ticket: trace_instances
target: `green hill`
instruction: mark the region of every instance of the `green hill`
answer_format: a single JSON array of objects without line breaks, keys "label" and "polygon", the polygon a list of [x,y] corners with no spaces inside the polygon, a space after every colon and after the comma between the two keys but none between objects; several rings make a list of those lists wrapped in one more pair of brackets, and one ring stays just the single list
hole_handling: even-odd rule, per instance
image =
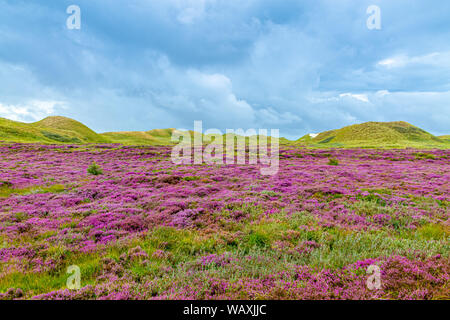
[{"label": "green hill", "polygon": [[[83,144],[88,143],[118,143],[126,145],[172,145],[171,136],[176,129],[156,129],[148,131],[118,132],[97,133],[78,121],[66,117],[54,116],[32,123],[24,123],[0,118],[0,141],[11,142],[44,143],[52,144],[61,143]],[[295,141],[291,141],[284,138],[279,139],[279,145],[316,147],[320,148],[337,147],[400,148],[410,147],[421,148],[450,148],[450,135],[437,137],[417,127],[405,122],[368,122],[361,124],[352,125],[340,129],[327,131],[314,135],[307,135]],[[224,143],[227,137],[223,135]],[[250,141],[246,138],[246,144]],[[267,142],[270,143],[270,136]]]},{"label": "green hill", "polygon": [[[117,132],[112,132],[102,133],[101,135],[110,140],[115,142],[120,143],[127,145],[164,145],[177,144],[171,141],[172,133],[177,129],[170,128],[168,129],[156,129],[148,131]],[[280,144],[289,144],[290,141],[284,138],[280,138]],[[226,143],[227,135],[223,133],[222,138],[224,143]],[[206,144],[207,135],[202,134],[203,140]],[[249,143],[249,138],[247,137],[245,141],[247,146]],[[271,138],[267,136],[267,140],[270,145],[271,142]],[[189,131],[193,140],[193,131]],[[237,137],[237,135],[233,135],[233,137]]]},{"label": "green hill", "polygon": [[171,128],[169,129],[156,129],[148,131],[140,131],[118,132],[112,132],[102,133],[101,136],[111,141],[127,145],[168,145],[172,144],[171,139],[172,134],[176,129]]},{"label": "green hill", "polygon": [[95,132],[83,124],[75,120],[60,116],[51,116],[53,117],[48,117],[40,121],[30,124],[30,126],[41,130],[41,133],[46,137],[50,139],[62,142],[81,143],[105,143],[110,142],[110,140]]},{"label": "green hill", "polygon": [[119,143],[129,145],[167,145],[171,143],[171,134],[176,129],[157,129],[145,132],[123,132],[97,133],[78,121],[66,117],[58,116],[52,116],[33,123],[26,123],[0,118],[0,141],[9,142],[38,143],[46,143],[50,144],[65,143],[81,144],[90,143]]},{"label": "green hill", "polygon": [[348,126],[340,129],[333,130],[322,132],[315,136],[307,135],[296,141],[296,144],[301,144],[313,146],[332,147],[390,147],[394,148],[399,147],[449,147],[448,142],[406,122],[399,121],[397,122],[370,122]]},{"label": "green hill", "polygon": [[40,121],[29,124],[0,118],[0,141],[13,142],[46,143],[104,143],[109,141],[104,138],[77,121],[68,118],[60,117],[49,117]]}]

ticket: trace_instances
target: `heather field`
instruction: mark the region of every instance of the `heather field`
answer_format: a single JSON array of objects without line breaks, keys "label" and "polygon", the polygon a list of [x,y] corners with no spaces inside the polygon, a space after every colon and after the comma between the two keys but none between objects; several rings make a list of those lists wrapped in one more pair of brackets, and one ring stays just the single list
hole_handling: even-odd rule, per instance
[{"label": "heather field", "polygon": [[[450,150],[309,149],[298,147],[283,147],[280,151],[280,167],[277,175],[262,176],[257,165],[175,165],[171,160],[171,147],[127,147],[115,144],[88,145],[1,144],[0,152],[0,299],[450,299],[449,235]],[[368,265],[378,265],[381,271],[381,288],[369,290],[366,283]],[[67,288],[69,266],[79,266],[81,273],[81,289],[72,290]]]}]

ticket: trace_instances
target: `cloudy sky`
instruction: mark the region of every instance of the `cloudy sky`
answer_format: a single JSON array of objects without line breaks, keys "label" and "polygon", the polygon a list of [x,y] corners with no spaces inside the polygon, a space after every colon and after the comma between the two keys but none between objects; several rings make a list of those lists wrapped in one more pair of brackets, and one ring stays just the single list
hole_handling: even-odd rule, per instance
[{"label": "cloudy sky", "polygon": [[[434,0],[211,0],[0,0],[0,116],[27,122],[36,121],[48,115],[63,115],[77,119],[97,131],[145,130],[170,127],[191,129],[195,120],[203,120],[203,128],[279,128],[282,136],[296,138],[311,132],[318,132],[360,122],[404,120],[437,134],[450,134],[450,1]],[[381,30],[369,30],[366,23],[369,16],[366,8],[376,4],[381,10]],[[81,8],[81,29],[68,29],[66,21],[70,15],[65,11],[72,4]]]}]

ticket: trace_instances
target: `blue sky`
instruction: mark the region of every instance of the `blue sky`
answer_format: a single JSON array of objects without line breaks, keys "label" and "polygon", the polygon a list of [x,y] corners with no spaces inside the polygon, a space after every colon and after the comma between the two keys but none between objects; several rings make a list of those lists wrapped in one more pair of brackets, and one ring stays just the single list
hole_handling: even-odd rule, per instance
[{"label": "blue sky", "polygon": [[[77,119],[99,132],[141,130],[172,127],[191,129],[195,120],[203,120],[203,128],[278,128],[282,136],[297,138],[307,133],[318,132],[360,122],[405,120],[435,134],[449,134],[450,124],[450,1],[384,0],[165,0],[50,0],[40,1],[0,0],[0,116],[27,122],[38,120],[49,115],[63,115]],[[66,25],[68,6],[73,4],[81,7],[81,30],[69,30]],[[366,11],[371,4],[381,8],[381,30],[369,30],[365,24],[369,16]]]}]

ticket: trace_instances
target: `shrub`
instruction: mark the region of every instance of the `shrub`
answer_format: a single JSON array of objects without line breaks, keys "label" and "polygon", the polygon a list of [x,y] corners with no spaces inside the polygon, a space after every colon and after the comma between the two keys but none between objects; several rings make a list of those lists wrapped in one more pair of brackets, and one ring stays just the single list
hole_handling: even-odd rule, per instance
[{"label": "shrub", "polygon": [[202,179],[200,178],[202,177],[194,176],[187,176],[183,178],[183,180],[188,181],[194,181]]},{"label": "shrub", "polygon": [[68,137],[62,136],[58,134],[50,132],[44,131],[42,131],[42,134],[46,137],[52,140],[65,143],[79,143],[83,142],[79,139],[75,137]]},{"label": "shrub", "polygon": [[279,195],[278,193],[270,190],[263,190],[265,191],[261,191],[261,195],[269,197],[278,197]]},{"label": "shrub", "polygon": [[336,166],[340,164],[339,163],[337,159],[335,158],[330,158],[328,164],[328,165],[332,165]]},{"label": "shrub", "polygon": [[95,175],[99,175],[103,173],[101,168],[94,162],[88,167],[87,172],[90,174]]},{"label": "shrub", "polygon": [[437,240],[444,239],[445,237],[445,232],[443,228],[440,225],[436,224],[427,224],[417,229],[417,232],[420,237],[424,239],[433,240]]},{"label": "shrub", "polygon": [[13,184],[11,182],[5,181],[0,181],[0,188],[6,188],[4,189],[11,188],[12,188]]},{"label": "shrub", "polygon": [[415,159],[420,160],[426,159],[435,160],[436,158],[436,156],[432,154],[419,152],[414,154],[415,158]]},{"label": "shrub", "polygon": [[269,244],[269,240],[267,236],[263,234],[258,232],[253,232],[255,233],[251,233],[248,237],[248,243],[250,247],[264,247],[268,245]]}]

